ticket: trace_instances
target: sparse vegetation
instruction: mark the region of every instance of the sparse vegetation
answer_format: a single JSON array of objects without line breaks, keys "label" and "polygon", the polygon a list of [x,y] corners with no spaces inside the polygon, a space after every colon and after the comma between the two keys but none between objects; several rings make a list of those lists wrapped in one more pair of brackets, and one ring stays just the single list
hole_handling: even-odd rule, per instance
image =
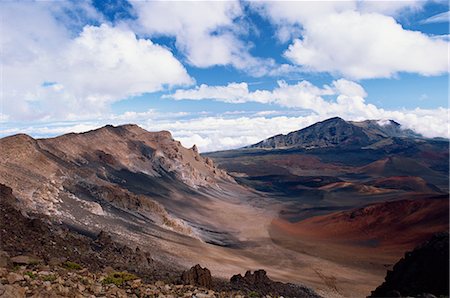
[{"label": "sparse vegetation", "polygon": [[82,266],[77,263],[69,261],[67,261],[63,263],[64,267],[68,269],[75,270],[81,270],[82,268]]},{"label": "sparse vegetation", "polygon": [[123,284],[128,281],[134,280],[138,278],[136,275],[126,272],[114,272],[110,274],[103,280],[103,284],[114,284],[117,286],[119,286]]},{"label": "sparse vegetation", "polygon": [[257,292],[253,291],[252,291],[248,293],[248,297],[253,298],[259,297],[259,294]]},{"label": "sparse vegetation", "polygon": [[42,278],[43,281],[48,281],[52,282],[56,280],[56,276],[54,275],[44,275]]},{"label": "sparse vegetation", "polygon": [[26,275],[30,277],[31,279],[35,279],[37,277],[36,274],[32,273],[34,272],[28,271],[23,274]]}]

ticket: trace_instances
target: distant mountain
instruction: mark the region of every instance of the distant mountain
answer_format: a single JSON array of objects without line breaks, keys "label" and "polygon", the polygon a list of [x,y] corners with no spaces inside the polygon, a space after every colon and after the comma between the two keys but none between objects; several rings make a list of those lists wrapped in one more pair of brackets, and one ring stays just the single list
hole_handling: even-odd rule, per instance
[{"label": "distant mountain", "polygon": [[338,117],[334,117],[321,122],[316,123],[310,126],[300,130],[292,132],[286,135],[277,135],[264,140],[256,144],[246,147],[247,148],[275,149],[290,148],[302,148],[306,149],[334,147],[348,147],[360,148],[370,146],[384,146],[393,144],[396,138],[420,138],[422,136],[408,129],[403,129],[400,124],[392,120],[368,120],[360,122],[346,121]]}]

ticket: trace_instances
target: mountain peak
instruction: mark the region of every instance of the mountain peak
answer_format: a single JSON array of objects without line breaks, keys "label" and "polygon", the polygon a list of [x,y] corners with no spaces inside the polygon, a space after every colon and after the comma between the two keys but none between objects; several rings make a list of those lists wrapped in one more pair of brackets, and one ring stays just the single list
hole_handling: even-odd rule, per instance
[{"label": "mountain peak", "polygon": [[300,130],[292,132],[286,135],[276,135],[254,145],[250,146],[246,148],[263,148],[268,149],[275,148],[279,149],[286,148],[301,148],[306,149],[345,146],[348,148],[362,148],[376,143],[384,139],[396,137],[404,138],[405,137],[411,137],[416,138],[422,136],[410,130],[402,128],[400,124],[393,120],[377,120],[353,121],[346,121],[339,117],[333,117],[314,124]]},{"label": "mountain peak", "polygon": [[335,117],[329,118],[320,122],[317,123],[322,123],[337,122],[347,122],[342,118],[337,116]]}]

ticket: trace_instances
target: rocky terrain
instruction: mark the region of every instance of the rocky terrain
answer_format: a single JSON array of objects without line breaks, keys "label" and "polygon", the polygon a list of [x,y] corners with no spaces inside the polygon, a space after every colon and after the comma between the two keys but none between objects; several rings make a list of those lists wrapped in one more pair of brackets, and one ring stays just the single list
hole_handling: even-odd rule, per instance
[{"label": "rocky terrain", "polygon": [[24,217],[15,206],[16,200],[10,188],[0,184],[0,192],[2,199],[0,203],[1,248],[0,255],[0,297],[97,297],[101,296],[112,297],[227,297],[245,297],[254,295],[297,297],[320,297],[311,290],[305,287],[291,285],[272,281],[264,274],[264,287],[261,287],[259,279],[242,284],[231,279],[231,282],[213,277],[208,269],[197,265],[185,271],[180,268],[153,259],[151,252],[134,249],[116,242],[104,232],[90,237],[65,228],[52,225],[45,216],[31,217]]},{"label": "rocky terrain", "polygon": [[[17,265],[12,269],[0,267],[0,297],[9,298],[34,297],[157,297],[173,298],[178,297],[195,297],[199,298],[228,297],[240,298],[251,297],[279,297],[279,295],[265,295],[255,291],[239,290],[213,290],[195,285],[180,283],[176,284],[159,281],[147,283],[135,275],[125,271],[114,271],[111,267],[99,273],[93,273],[75,263],[69,263],[70,265],[53,266],[34,264],[25,264]],[[309,289],[302,289],[302,293],[298,291],[293,297],[320,298]]]},{"label": "rocky terrain", "polygon": [[[21,134],[0,139],[1,249],[3,273],[2,285],[5,292],[14,287],[28,288],[28,296],[45,290],[77,292],[67,280],[91,277],[91,281],[102,294],[95,294],[89,286],[82,294],[102,296],[112,290],[132,296],[155,290],[156,294],[177,296],[198,290],[197,295],[228,295],[303,297],[364,297],[381,283],[386,271],[406,252],[437,232],[448,229],[448,141],[425,139],[391,121],[348,122],[338,118],[333,118],[292,134],[289,138],[279,137],[268,147],[254,147],[200,155],[196,147],[185,148],[167,132],[148,132],[135,125],[107,126],[81,134],[69,134],[49,139],[37,139]],[[7,278],[10,273],[18,273],[24,279],[9,282]],[[55,281],[45,280],[41,271],[56,275]],[[118,285],[106,284],[105,280],[129,279]],[[63,292],[51,292],[58,296]]]},{"label": "rocky terrain", "polygon": [[[349,267],[367,270],[377,276],[384,275],[403,254],[429,238],[435,233],[448,230],[449,224],[448,216],[449,142],[443,139],[426,139],[392,121],[369,120],[361,122],[352,122],[337,118],[331,118],[301,130],[284,135],[278,135],[244,148],[205,154],[233,176],[238,183],[255,189],[282,203],[277,217],[272,220],[268,230],[271,238],[277,245],[293,251],[319,257]],[[316,271],[317,275],[323,277],[324,283],[342,294],[343,281],[339,282],[339,275],[323,276],[323,271]]]}]

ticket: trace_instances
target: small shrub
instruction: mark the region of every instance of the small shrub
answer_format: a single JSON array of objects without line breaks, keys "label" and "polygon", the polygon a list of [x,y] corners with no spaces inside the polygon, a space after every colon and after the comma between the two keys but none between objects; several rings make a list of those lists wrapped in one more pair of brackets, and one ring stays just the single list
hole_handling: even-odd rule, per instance
[{"label": "small shrub", "polygon": [[110,274],[103,280],[103,284],[115,284],[116,286],[120,286],[126,282],[129,281],[137,279],[138,277],[133,274],[126,272],[114,272]]},{"label": "small shrub", "polygon": [[67,262],[63,262],[65,263],[63,264],[65,268],[73,270],[78,270],[82,269],[82,266],[77,263],[69,261],[65,261]]},{"label": "small shrub", "polygon": [[257,292],[253,291],[252,291],[248,293],[248,297],[253,298],[259,297],[259,294]]},{"label": "small shrub", "polygon": [[26,275],[30,277],[31,279],[35,279],[37,277],[36,274],[32,273],[34,272],[29,271],[27,272],[25,272],[24,275]]},{"label": "small shrub", "polygon": [[54,275],[46,275],[42,277],[43,282],[44,281],[48,281],[52,282],[56,280],[56,276]]}]

